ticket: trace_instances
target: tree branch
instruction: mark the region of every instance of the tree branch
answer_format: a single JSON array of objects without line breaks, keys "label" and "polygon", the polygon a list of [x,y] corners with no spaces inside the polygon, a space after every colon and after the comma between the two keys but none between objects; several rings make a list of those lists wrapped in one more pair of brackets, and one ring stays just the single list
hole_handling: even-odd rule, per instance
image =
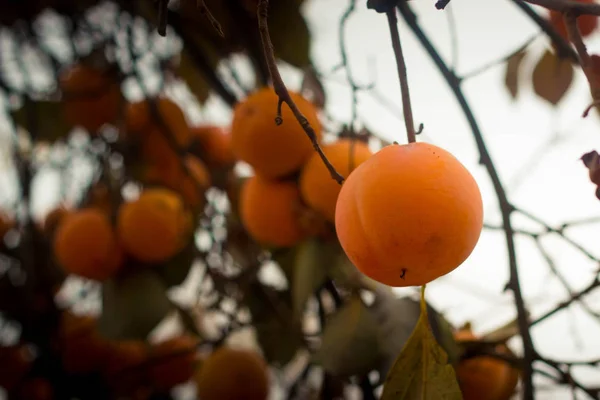
[{"label": "tree branch", "polygon": [[257,12],[259,29],[263,46],[265,59],[268,65],[271,78],[274,89],[279,98],[277,110],[276,124],[279,125],[283,122],[281,115],[281,107],[283,103],[287,104],[311,141],[315,150],[319,155],[329,171],[332,178],[337,181],[340,185],[344,182],[344,178],[339,174],[325,155],[318,142],[317,136],[314,130],[310,125],[307,119],[300,111],[297,106],[293,101],[285,85],[277,67],[275,58],[273,45],[271,41],[267,22],[269,0],[259,0]]},{"label": "tree branch", "polygon": [[572,0],[516,0],[544,7],[545,8],[563,13],[569,11],[573,12],[575,16],[581,15],[583,14],[596,15],[600,16],[600,4],[592,2],[588,3]]},{"label": "tree branch", "polygon": [[567,57],[575,62],[579,62],[578,59],[577,54],[571,46],[553,27],[548,20],[537,13],[523,0],[511,0],[518,7],[542,29],[555,45],[559,55]]},{"label": "tree branch", "polygon": [[403,110],[404,118],[408,141],[410,143],[416,142],[416,136],[413,119],[412,108],[410,98],[406,67],[399,36],[399,32],[397,24],[396,9],[394,7],[386,13],[389,27],[393,50],[395,55],[399,78],[402,96]]},{"label": "tree branch", "polygon": [[463,93],[456,75],[450,70],[417,22],[417,17],[406,2],[400,2],[398,8],[411,29],[425,50],[441,72],[457,100],[470,126],[480,154],[480,161],[485,167],[490,177],[500,205],[508,254],[510,274],[510,278],[508,286],[514,293],[516,306],[518,314],[517,318],[520,332],[523,341],[524,355],[523,378],[525,400],[533,400],[535,391],[532,380],[533,370],[532,364],[535,359],[535,350],[529,329],[529,324],[526,308],[520,286],[514,239],[514,233],[511,221],[512,206],[509,202],[503,186],[489,153],[481,131],[472,111]]}]

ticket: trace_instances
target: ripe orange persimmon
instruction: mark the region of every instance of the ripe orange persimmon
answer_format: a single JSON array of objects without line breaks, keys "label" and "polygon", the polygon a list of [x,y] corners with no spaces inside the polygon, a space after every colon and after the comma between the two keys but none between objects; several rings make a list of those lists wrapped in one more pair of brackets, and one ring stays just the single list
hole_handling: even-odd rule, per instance
[{"label": "ripe orange persimmon", "polygon": [[337,234],[341,245],[351,261],[367,276],[389,286],[415,286],[425,284],[456,269],[472,252],[479,239],[483,224],[483,206],[479,187],[469,171],[451,154],[445,150],[427,143],[413,143],[405,145],[396,144],[384,147],[352,172],[343,185],[338,198],[335,221]]},{"label": "ripe orange persimmon", "polygon": [[162,262],[175,255],[184,246],[189,235],[190,221],[191,216],[184,208],[184,203],[178,194],[168,189],[162,188],[150,188],[143,191],[138,199],[124,203],[119,208],[117,220],[117,230],[119,238],[125,251],[140,261],[149,262]]},{"label": "ripe orange persimmon", "polygon": [[196,348],[198,340],[190,336],[180,336],[158,343],[151,348],[150,357],[149,375],[156,388],[160,391],[167,391],[175,386],[186,382],[192,378],[195,369],[196,355]]},{"label": "ripe orange persimmon", "polygon": [[189,155],[184,158],[184,163],[188,171],[184,170],[180,162],[166,167],[161,167],[151,164],[147,166],[143,179],[146,183],[163,185],[168,188],[180,194],[185,204],[193,209],[198,209],[204,206],[204,193],[211,185],[211,176],[206,166],[201,160],[193,156]]},{"label": "ripe orange persimmon", "polygon": [[[299,183],[302,196],[306,204],[323,215],[328,221],[335,222],[335,209],[337,200],[341,187],[332,177],[319,155],[315,152],[304,166],[301,173]],[[322,149],[327,158],[341,175],[345,178],[349,175],[350,171],[355,169],[359,165],[368,159],[372,154],[366,143],[359,141],[353,141],[350,139],[341,139],[330,144],[322,146]]]},{"label": "ripe orange persimmon", "polygon": [[46,214],[41,225],[41,228],[45,235],[49,237],[53,235],[56,231],[59,225],[70,212],[70,210],[63,206],[56,207]]},{"label": "ripe orange persimmon", "polygon": [[[508,400],[512,397],[519,379],[519,371],[508,363],[499,359],[487,356],[478,356],[460,361],[456,369],[457,379],[462,392],[464,400]],[[455,340],[459,343],[463,341],[477,340],[477,337],[469,330],[462,330],[455,333]],[[506,345],[497,345],[496,350],[501,354],[511,355],[512,354]]]},{"label": "ripe orange persimmon", "polygon": [[267,400],[269,393],[269,380],[267,364],[257,353],[245,350],[222,347],[213,352],[203,363],[196,377],[198,397],[204,400],[236,400],[240,399],[251,400]]},{"label": "ripe orange persimmon", "polygon": [[78,125],[93,133],[99,129],[103,124],[115,122],[119,114],[121,95],[119,82],[104,71],[80,63],[72,66],[61,75],[59,83],[64,95],[63,104],[65,119],[74,125]]},{"label": "ripe orange persimmon", "polygon": [[226,167],[235,164],[235,157],[232,148],[232,140],[231,133],[220,126],[208,125],[201,125],[191,128],[192,140],[196,140],[200,148],[201,152],[202,158],[209,167]]},{"label": "ripe orange persimmon", "polygon": [[61,321],[60,340],[62,361],[64,367],[67,372],[72,373],[86,374],[99,370],[107,360],[108,341],[101,337],[97,330],[95,318],[88,316],[79,316],[68,313],[66,313]]},{"label": "ripe orange persimmon", "polygon": [[58,262],[66,272],[78,275],[89,279],[101,281],[110,278],[119,270],[123,262],[122,253],[117,241],[108,216],[99,210],[90,208],[71,212],[64,217],[54,236],[54,253]]},{"label": "ripe orange persimmon", "polygon": [[[596,29],[598,25],[598,17],[594,15],[582,15],[577,17],[577,24],[582,37],[586,37],[592,34]],[[569,40],[566,26],[563,15],[562,13],[554,10],[550,10],[550,23],[555,29],[565,40]],[[594,0],[575,0],[584,3],[594,3]]]},{"label": "ripe orange persimmon", "polygon": [[[302,165],[310,156],[313,150],[311,142],[301,126],[295,118],[287,104],[281,106],[283,123],[279,126],[274,122],[277,114],[278,98],[272,87],[264,87],[250,95],[235,107],[231,129],[233,153],[236,157],[252,166],[256,174],[269,178],[276,178],[288,175],[300,169]],[[290,91],[290,96],[313,128],[319,139],[321,135],[321,127],[315,106],[298,94]]]},{"label": "ripe orange persimmon", "polygon": [[187,148],[191,139],[190,127],[182,110],[174,101],[166,97],[159,97],[155,100],[157,115],[153,114],[148,100],[132,103],[126,107],[126,131],[128,136],[139,142],[144,160],[161,168],[167,168],[172,167],[179,162],[179,156],[174,148],[174,144],[180,149]]},{"label": "ripe orange persimmon", "polygon": [[293,246],[305,237],[305,233],[300,222],[300,212],[301,202],[299,190],[294,182],[268,180],[259,176],[253,176],[245,181],[241,190],[239,202],[241,220],[248,233],[257,241],[269,246],[284,247]]}]

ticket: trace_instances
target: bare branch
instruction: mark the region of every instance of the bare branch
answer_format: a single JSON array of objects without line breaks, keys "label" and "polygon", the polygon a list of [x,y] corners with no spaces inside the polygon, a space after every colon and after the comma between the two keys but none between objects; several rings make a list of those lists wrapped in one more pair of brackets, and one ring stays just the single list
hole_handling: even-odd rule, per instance
[{"label": "bare branch", "polygon": [[315,150],[319,155],[330,173],[332,178],[342,185],[344,180],[324,154],[318,142],[317,136],[314,130],[310,125],[307,119],[300,111],[291,98],[277,67],[275,58],[273,45],[271,41],[267,22],[269,0],[260,0],[258,6],[257,12],[259,29],[263,46],[265,59],[268,65],[269,71],[274,89],[279,98],[279,102],[277,110],[277,116],[275,121],[278,125],[282,123],[281,110],[282,103],[286,103],[308,136],[312,143]]},{"label": "bare branch", "polygon": [[406,67],[401,45],[397,23],[396,10],[392,9],[386,13],[389,27],[392,44],[396,60],[402,96],[403,110],[404,118],[407,134],[408,142],[412,143],[416,142],[416,136],[413,119],[412,108],[410,98]]}]

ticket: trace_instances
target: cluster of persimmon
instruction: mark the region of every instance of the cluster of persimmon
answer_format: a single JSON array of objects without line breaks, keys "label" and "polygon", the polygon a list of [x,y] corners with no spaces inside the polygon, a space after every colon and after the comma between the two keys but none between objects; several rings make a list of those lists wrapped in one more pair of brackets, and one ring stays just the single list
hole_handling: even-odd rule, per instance
[{"label": "cluster of persimmon", "polygon": [[[167,393],[171,388],[194,379],[200,398],[208,400],[236,400],[242,398],[253,400],[266,400],[269,390],[268,370],[264,360],[256,353],[252,351],[226,347],[220,347],[204,358],[199,357],[197,351],[198,339],[189,335],[182,335],[151,343],[141,340],[107,340],[98,333],[95,317],[79,315],[66,311],[62,313],[57,334],[53,339],[60,352],[64,369],[74,376],[85,374],[99,374],[115,396],[126,396],[133,399],[148,399],[153,393]],[[44,376],[37,376],[33,370],[34,355],[26,344],[0,347],[0,384],[14,399],[31,400],[50,400],[56,398],[52,384]],[[230,385],[234,379],[237,385]]]},{"label": "cluster of persimmon", "polygon": [[[119,127],[119,141],[127,144],[128,152],[123,153],[130,177],[141,186],[138,197],[124,199],[119,188],[116,194],[102,180],[93,184],[83,205],[75,208],[60,206],[48,213],[38,227],[50,242],[55,263],[68,274],[99,282],[117,280],[142,268],[154,268],[177,256],[193,238],[196,217],[205,207],[205,192],[214,183],[212,178],[232,169],[235,162],[229,133],[222,127],[210,125],[190,126],[181,108],[172,100],[164,96],[128,103],[123,100],[119,82],[110,72],[82,62],[71,66],[60,78],[64,116],[71,125],[82,127],[94,136],[106,124]],[[96,326],[96,318],[88,315],[76,315],[65,309],[55,340],[65,371],[71,374],[100,373],[114,393],[142,400],[157,392],[165,392],[195,376],[198,390],[202,398],[223,400],[243,398],[262,400],[267,398],[269,387],[267,367],[263,359],[255,352],[223,348],[216,350],[203,362],[198,363],[197,339],[186,334],[155,344],[142,340],[109,340],[100,334]],[[12,393],[32,385],[28,373],[33,361],[24,357],[26,344],[0,349],[0,359],[18,360],[9,373],[0,374],[0,385]],[[3,213],[0,217],[0,238],[15,227],[15,222]],[[52,398],[52,385],[42,379],[40,393],[50,393],[46,397],[28,394],[23,398],[32,399]],[[241,376],[249,381],[242,386],[246,392],[242,394],[229,382]]]},{"label": "cluster of persimmon", "polygon": [[423,143],[387,146],[373,154],[366,142],[348,138],[339,138],[325,142],[316,107],[297,93],[290,93],[292,99],[313,129],[325,156],[338,173],[346,179],[342,186],[336,182],[302,127],[286,104],[281,107],[282,124],[275,125],[279,98],[272,88],[263,88],[250,95],[236,107],[231,128],[233,151],[236,156],[253,167],[254,175],[244,183],[239,201],[241,219],[247,230],[257,241],[271,247],[293,246],[307,237],[317,234],[311,218],[305,218],[307,209],[335,228],[340,244],[356,267],[368,276],[389,286],[411,286],[424,284],[455,269],[470,255],[479,238],[483,223],[483,205],[478,185],[467,169],[450,153],[434,145]]}]

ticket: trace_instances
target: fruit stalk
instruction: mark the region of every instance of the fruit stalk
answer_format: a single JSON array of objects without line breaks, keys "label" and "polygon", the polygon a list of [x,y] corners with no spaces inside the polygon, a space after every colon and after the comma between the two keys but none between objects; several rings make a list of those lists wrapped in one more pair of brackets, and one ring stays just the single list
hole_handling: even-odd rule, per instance
[{"label": "fruit stalk", "polygon": [[274,89],[279,98],[277,110],[276,124],[279,125],[283,122],[281,116],[281,108],[283,103],[286,103],[308,136],[315,150],[319,155],[330,173],[332,178],[337,181],[340,185],[344,182],[344,177],[341,176],[325,155],[318,142],[317,135],[305,116],[301,113],[299,109],[292,99],[285,85],[277,67],[274,52],[274,48],[271,41],[267,22],[269,0],[259,0],[257,10],[258,24],[266,62],[268,67]]},{"label": "fruit stalk", "polygon": [[402,96],[403,111],[405,124],[407,133],[408,142],[412,143],[416,142],[416,134],[414,126],[410,96],[408,83],[406,66],[402,50],[397,23],[396,10],[393,8],[386,13],[390,30],[390,34],[398,71]]}]

